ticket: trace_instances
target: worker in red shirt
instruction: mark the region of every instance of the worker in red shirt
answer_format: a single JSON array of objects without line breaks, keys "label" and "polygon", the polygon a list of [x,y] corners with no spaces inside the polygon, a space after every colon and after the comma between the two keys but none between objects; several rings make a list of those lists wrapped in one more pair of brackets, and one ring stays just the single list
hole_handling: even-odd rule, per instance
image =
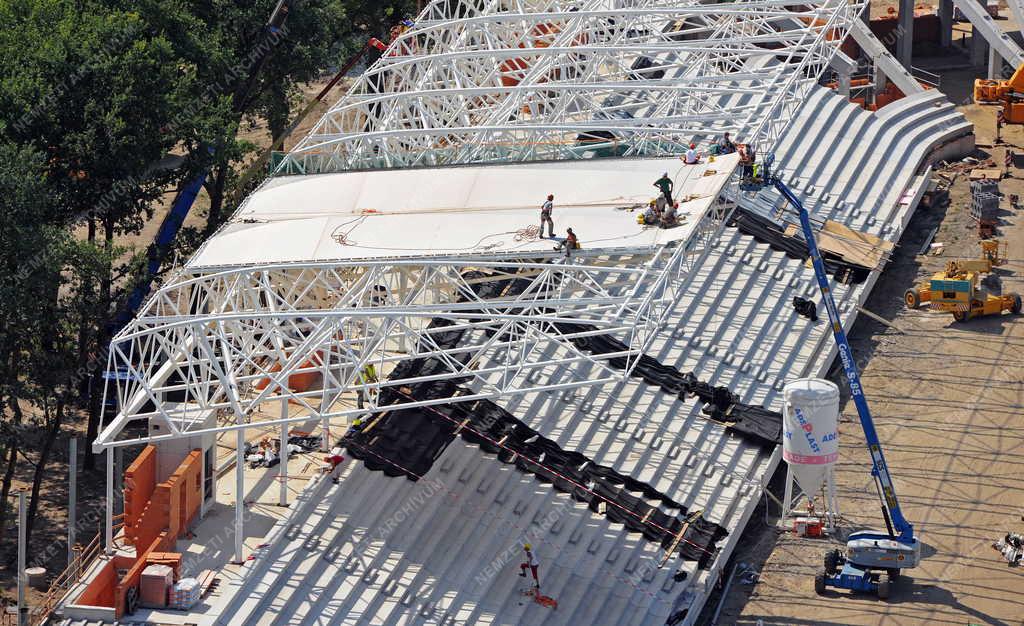
[{"label": "worker in red shirt", "polygon": [[526,557],[526,561],[520,565],[521,571],[519,577],[526,577],[526,568],[529,567],[535,582],[534,587],[539,589],[538,567],[538,563],[532,550],[532,546],[529,544],[524,544],[523,547]]}]

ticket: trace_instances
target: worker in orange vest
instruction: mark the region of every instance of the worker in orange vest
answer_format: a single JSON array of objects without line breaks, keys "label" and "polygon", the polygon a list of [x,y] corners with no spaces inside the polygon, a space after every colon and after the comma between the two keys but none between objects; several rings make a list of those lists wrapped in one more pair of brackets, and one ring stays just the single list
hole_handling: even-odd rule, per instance
[{"label": "worker in orange vest", "polygon": [[577,237],[571,228],[567,228],[567,236],[564,244],[566,252],[566,257],[567,259],[571,258],[572,251],[580,248],[579,242]]}]

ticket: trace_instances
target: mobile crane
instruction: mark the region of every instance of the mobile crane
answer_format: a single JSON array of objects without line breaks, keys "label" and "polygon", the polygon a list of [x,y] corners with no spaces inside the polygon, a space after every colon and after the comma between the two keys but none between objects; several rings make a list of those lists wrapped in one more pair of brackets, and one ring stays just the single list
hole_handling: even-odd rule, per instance
[{"label": "mobile crane", "polygon": [[816,242],[809,214],[799,200],[781,180],[769,170],[774,157],[770,154],[765,160],[763,176],[760,182],[762,186],[771,185],[796,209],[837,347],[840,360],[846,376],[850,393],[856,407],[872,460],[872,473],[882,506],[882,515],[888,529],[887,533],[869,530],[852,532],[848,537],[845,554],[839,550],[828,552],[824,559],[824,572],[815,576],[815,591],[821,595],[829,587],[877,594],[879,598],[886,599],[901,569],[916,567],[920,560],[920,542],[914,534],[913,527],[904,517],[897,498],[892,479],[859,378],[859,373],[831,292],[828,275]]}]

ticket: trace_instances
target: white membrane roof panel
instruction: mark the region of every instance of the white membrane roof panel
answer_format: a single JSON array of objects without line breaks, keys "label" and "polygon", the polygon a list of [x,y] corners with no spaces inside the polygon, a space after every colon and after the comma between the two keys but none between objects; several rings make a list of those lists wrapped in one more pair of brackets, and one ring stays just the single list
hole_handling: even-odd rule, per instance
[{"label": "white membrane roof panel", "polygon": [[[551,251],[557,241],[531,236],[526,229],[539,226],[539,208],[549,193],[555,195],[553,219],[558,239],[564,238],[567,226],[573,228],[584,249],[643,250],[689,238],[738,165],[737,153],[686,166],[679,158],[639,159],[612,159],[491,166],[356,172],[274,178],[252,195],[234,217],[187,263],[190,269],[212,267],[404,257],[516,254]],[[627,209],[644,206],[659,193],[653,182],[666,172],[674,182],[674,196],[680,203],[681,226],[668,229],[638,225],[636,212]]]}]

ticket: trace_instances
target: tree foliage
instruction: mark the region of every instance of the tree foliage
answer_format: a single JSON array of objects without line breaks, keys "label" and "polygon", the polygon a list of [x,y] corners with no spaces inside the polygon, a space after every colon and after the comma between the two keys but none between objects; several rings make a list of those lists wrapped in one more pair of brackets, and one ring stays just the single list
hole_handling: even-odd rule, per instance
[{"label": "tree foliage", "polygon": [[[278,0],[0,0],[0,189],[0,444],[0,543],[10,515],[6,507],[16,464],[27,463],[33,468],[31,511],[38,507],[40,485],[63,422],[88,416],[89,436],[95,436],[98,419],[98,386],[89,384],[106,364],[103,356],[117,308],[143,270],[146,248],[121,243],[143,232],[167,195],[202,174],[210,205],[206,233],[218,226],[233,207],[222,206],[238,167],[253,146],[239,138],[239,127],[245,120],[264,119],[274,138],[287,128],[301,85],[335,69],[372,36],[385,38],[391,25],[413,13],[416,3],[409,0],[305,0],[294,2],[283,28],[273,32],[265,26]],[[180,245],[195,246],[203,234],[193,230],[178,239]]]}]

